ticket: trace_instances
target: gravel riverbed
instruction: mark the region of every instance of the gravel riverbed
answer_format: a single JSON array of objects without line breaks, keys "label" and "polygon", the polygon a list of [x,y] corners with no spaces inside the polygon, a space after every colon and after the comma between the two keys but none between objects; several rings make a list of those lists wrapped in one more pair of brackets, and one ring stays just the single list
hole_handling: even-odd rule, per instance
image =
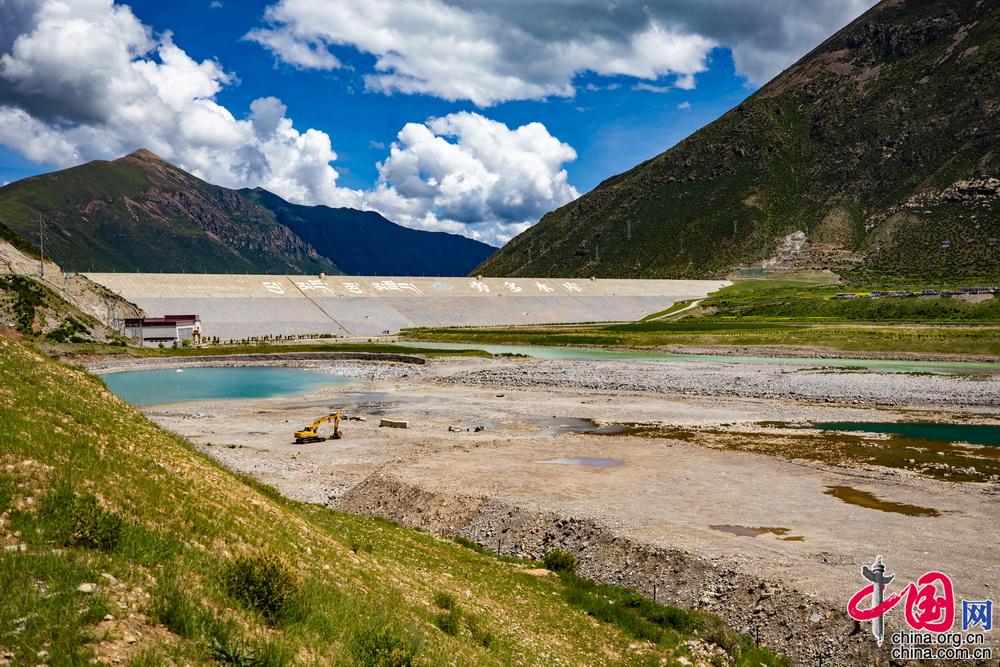
[{"label": "gravel riverbed", "polygon": [[576,388],[615,392],[646,392],[695,396],[732,396],[746,398],[786,399],[885,406],[914,405],[964,406],[1000,406],[1000,381],[994,376],[931,375],[907,373],[846,372],[842,369],[819,369],[806,365],[693,362],[674,363],[662,362],[528,361],[469,370],[441,377],[443,382],[519,388],[540,387]]}]

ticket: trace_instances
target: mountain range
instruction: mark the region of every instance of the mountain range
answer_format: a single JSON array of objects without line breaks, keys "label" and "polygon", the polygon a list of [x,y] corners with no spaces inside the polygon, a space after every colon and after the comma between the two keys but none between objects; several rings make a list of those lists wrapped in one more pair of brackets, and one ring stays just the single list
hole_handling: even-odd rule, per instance
[{"label": "mountain range", "polygon": [[27,178],[0,188],[0,236],[21,248],[40,250],[43,236],[45,253],[67,271],[118,271],[220,273],[340,273],[378,275],[465,275],[496,250],[492,246],[457,235],[410,229],[391,222],[376,213],[344,208],[294,205],[263,189],[236,191],[207,183],[144,149],[113,161],[94,161],[69,169]]},{"label": "mountain range", "polygon": [[550,213],[478,267],[476,273],[497,276],[695,277],[720,275],[739,267],[829,268],[901,275],[995,275],[1000,272],[1000,122],[1000,3],[995,0],[884,0],[812,51],[734,109],[665,152],[620,175],[610,177],[591,192]]}]

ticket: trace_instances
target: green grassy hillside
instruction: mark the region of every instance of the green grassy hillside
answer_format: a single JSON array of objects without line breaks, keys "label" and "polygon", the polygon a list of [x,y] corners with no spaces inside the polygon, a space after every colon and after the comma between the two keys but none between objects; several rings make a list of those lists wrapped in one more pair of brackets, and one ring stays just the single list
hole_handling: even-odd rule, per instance
[{"label": "green grassy hillside", "polygon": [[68,169],[25,179],[0,188],[0,236],[18,235],[20,248],[29,242],[36,252],[40,245],[39,220],[43,221],[46,253],[68,271],[130,271],[292,273],[338,272],[335,265],[277,221],[270,212],[245,200],[238,193],[206,183],[143,150],[114,161],[96,161]]},{"label": "green grassy hillside", "polygon": [[543,217],[538,224],[517,237],[475,271],[484,275],[639,277],[692,277],[724,274],[731,267],[776,256],[779,238],[799,230],[806,232],[815,253],[804,260],[810,267],[853,266],[859,259],[870,269],[886,274],[929,276],[998,274],[1000,265],[1000,164],[996,146],[1000,119],[1000,3],[957,0],[885,0],[830,39],[733,110],[664,153],[600,184],[594,191]]},{"label": "green grassy hillside", "polygon": [[96,378],[46,358],[19,343],[0,336],[0,644],[0,660],[8,664],[82,665],[96,659],[139,665],[210,663],[238,665],[665,664],[691,652],[683,643],[697,635],[727,648],[723,664],[769,665],[782,663],[704,614],[662,607],[619,589],[591,584],[566,571],[558,576],[536,569],[541,565],[494,557],[472,548],[376,520],[352,516],[286,500],[271,489],[227,472],[111,395]]}]

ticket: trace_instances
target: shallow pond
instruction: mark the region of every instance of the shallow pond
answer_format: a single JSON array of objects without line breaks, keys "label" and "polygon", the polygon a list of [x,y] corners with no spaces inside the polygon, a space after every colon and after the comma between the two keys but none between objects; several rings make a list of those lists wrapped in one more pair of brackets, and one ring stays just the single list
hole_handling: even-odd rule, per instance
[{"label": "shallow pond", "polygon": [[110,390],[128,403],[139,406],[184,401],[218,399],[260,398],[299,394],[320,388],[345,384],[351,378],[297,368],[252,367],[211,367],[197,368],[127,371],[106,374],[102,377]]},{"label": "shallow pond", "polygon": [[885,433],[912,439],[942,442],[959,442],[978,445],[993,446],[1000,446],[1000,426],[992,425],[960,424],[921,422],[822,422],[810,424],[811,427],[823,430],[833,431]]}]

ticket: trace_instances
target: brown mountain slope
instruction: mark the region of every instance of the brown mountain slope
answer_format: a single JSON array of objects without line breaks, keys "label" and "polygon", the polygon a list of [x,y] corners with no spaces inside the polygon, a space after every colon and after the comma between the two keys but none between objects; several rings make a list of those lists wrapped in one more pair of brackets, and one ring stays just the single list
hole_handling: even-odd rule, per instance
[{"label": "brown mountain slope", "polygon": [[487,275],[564,275],[618,277],[667,277],[715,275],[777,255],[783,237],[799,230],[807,233],[806,264],[840,269],[859,265],[878,272],[911,275],[1000,274],[1000,162],[996,141],[1000,127],[1000,0],[886,0],[846,27],[726,115],[664,153],[623,174],[608,179],[590,193],[543,217],[537,225],[517,237],[475,271]]}]

